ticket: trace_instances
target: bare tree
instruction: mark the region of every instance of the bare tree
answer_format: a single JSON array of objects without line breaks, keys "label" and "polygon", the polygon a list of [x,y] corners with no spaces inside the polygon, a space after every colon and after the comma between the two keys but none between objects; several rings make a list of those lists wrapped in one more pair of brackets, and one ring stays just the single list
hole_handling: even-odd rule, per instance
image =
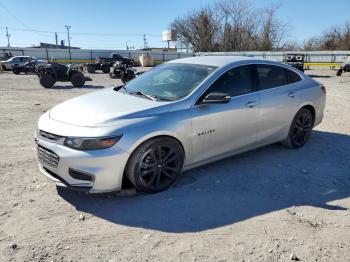
[{"label": "bare tree", "polygon": [[214,5],[205,7],[195,11],[181,18],[176,18],[171,26],[177,31],[178,35],[192,46],[194,51],[236,51],[259,50],[272,50],[280,47],[284,37],[285,27],[276,17],[278,6],[272,6],[259,11],[253,8],[248,1],[240,0],[217,0]]},{"label": "bare tree", "polygon": [[346,22],[343,26],[337,26],[332,28],[327,31],[325,31],[321,37],[317,38],[313,37],[307,40],[304,44],[304,50],[350,50],[350,22]]}]

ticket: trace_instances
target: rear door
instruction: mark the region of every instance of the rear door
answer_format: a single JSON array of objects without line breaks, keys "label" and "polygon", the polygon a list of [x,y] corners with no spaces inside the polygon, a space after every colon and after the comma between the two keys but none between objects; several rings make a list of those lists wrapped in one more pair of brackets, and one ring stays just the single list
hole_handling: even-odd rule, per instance
[{"label": "rear door", "polygon": [[298,74],[288,69],[276,65],[264,64],[255,64],[255,73],[258,91],[259,91],[261,109],[259,119],[259,130],[257,139],[259,144],[265,144],[278,141],[285,139],[288,133],[290,125],[295,114],[299,107],[301,101],[301,97],[299,89],[299,83],[302,79]]},{"label": "rear door", "polygon": [[[255,92],[255,88],[252,73],[252,66],[248,65],[244,65],[229,70],[213,83],[203,95],[191,110],[192,119],[193,145],[193,161],[194,163],[212,159],[218,156],[235,152],[255,144],[257,137],[257,125],[259,113],[259,97]],[[200,102],[205,96],[212,92],[221,92],[231,95],[231,102],[223,104],[201,104]]]}]

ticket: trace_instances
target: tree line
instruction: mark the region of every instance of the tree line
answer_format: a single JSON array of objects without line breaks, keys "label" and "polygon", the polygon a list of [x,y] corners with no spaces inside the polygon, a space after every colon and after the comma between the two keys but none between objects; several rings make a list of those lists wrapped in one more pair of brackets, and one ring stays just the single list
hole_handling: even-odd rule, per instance
[{"label": "tree line", "polygon": [[288,25],[278,18],[277,14],[279,6],[275,5],[271,5],[264,8],[254,8],[248,1],[240,0],[217,0],[214,4],[203,7],[193,11],[182,17],[176,18],[171,25],[172,29],[176,30],[179,40],[186,45],[191,47],[194,52],[254,51],[293,50],[350,50],[350,22],[341,27],[336,27],[326,32],[319,38],[314,37],[307,40],[301,45],[294,41],[288,41],[287,35]]}]

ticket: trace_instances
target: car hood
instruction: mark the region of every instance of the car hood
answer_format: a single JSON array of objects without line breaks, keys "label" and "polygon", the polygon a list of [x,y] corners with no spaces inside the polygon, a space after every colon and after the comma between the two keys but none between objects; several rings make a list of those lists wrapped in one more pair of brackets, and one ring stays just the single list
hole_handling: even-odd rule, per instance
[{"label": "car hood", "polygon": [[51,109],[49,115],[51,119],[72,125],[89,127],[110,126],[117,125],[126,120],[142,118],[169,111],[169,102],[160,102],[154,101],[141,97],[128,94],[113,90],[113,88],[108,88],[108,89],[84,95],[71,99],[56,106]]}]

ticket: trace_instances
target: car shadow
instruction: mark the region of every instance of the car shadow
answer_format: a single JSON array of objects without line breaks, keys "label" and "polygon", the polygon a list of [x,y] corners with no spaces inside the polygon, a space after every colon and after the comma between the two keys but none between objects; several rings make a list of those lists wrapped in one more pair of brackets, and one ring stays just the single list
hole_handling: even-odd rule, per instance
[{"label": "car shadow", "polygon": [[73,85],[69,85],[59,86],[56,85],[50,88],[51,89],[63,90],[76,89],[102,89],[105,87],[103,86],[89,85],[85,85],[82,87],[74,87]]},{"label": "car shadow", "polygon": [[310,77],[315,78],[330,78],[334,76],[326,75],[320,75],[310,74],[306,74]]},{"label": "car shadow", "polygon": [[114,197],[103,195],[96,196],[81,194],[58,187],[58,194],[77,209],[117,224],[157,230],[165,232],[196,232],[240,222],[261,215],[295,206],[310,206],[332,210],[347,210],[350,206],[346,207],[333,204],[329,202],[346,198],[350,196],[350,136],[336,133],[314,131],[309,141],[303,148],[296,150],[290,150],[276,144],[239,155],[189,171],[185,172],[176,185],[167,191],[152,195],[140,194],[130,197]]}]

